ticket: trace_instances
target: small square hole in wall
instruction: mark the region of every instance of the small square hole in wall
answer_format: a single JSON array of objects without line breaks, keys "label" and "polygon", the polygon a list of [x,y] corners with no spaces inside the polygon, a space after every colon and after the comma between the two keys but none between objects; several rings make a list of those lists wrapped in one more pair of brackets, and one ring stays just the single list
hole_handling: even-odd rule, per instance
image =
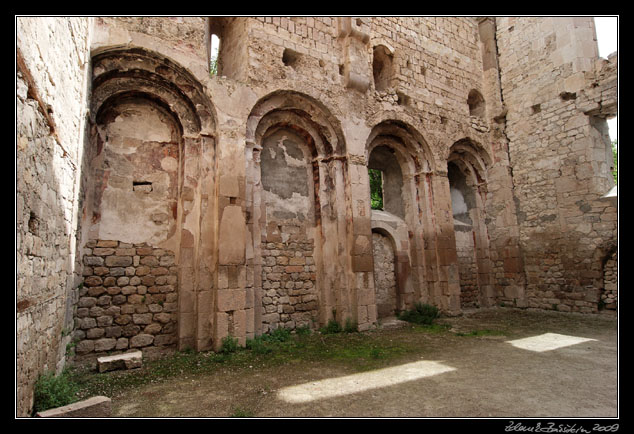
[{"label": "small square hole in wall", "polygon": [[230,204],[236,204],[237,200],[237,198],[235,197],[230,197]]},{"label": "small square hole in wall", "polygon": [[541,106],[540,104],[536,104],[531,107],[532,113],[533,114],[540,113],[541,111]]},{"label": "small square hole in wall", "polygon": [[146,181],[133,181],[133,191],[138,192],[146,193],[150,193],[153,189],[152,184],[152,182]]}]

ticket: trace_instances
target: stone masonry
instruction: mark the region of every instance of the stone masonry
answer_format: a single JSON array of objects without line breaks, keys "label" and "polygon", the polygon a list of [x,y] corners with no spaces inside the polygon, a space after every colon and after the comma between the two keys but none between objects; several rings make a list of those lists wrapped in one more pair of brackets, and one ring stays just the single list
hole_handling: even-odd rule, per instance
[{"label": "stone masonry", "polygon": [[[16,17],[16,341],[17,415],[29,416],[33,403],[33,385],[41,373],[62,370],[67,362],[92,363],[98,356],[139,351],[147,358],[177,350],[216,351],[228,335],[240,343],[279,327],[317,329],[331,321],[357,323],[361,332],[377,326],[380,318],[425,302],[437,306],[444,315],[458,315],[469,307],[509,306],[589,313],[618,312],[618,213],[615,205],[601,199],[613,186],[611,149],[606,123],[618,110],[618,54],[598,58],[593,17],[281,17],[216,16],[200,17]],[[382,172],[383,209],[372,209],[368,168]],[[211,39],[221,41],[212,69]]]},{"label": "stone masonry", "polygon": [[152,248],[144,244],[132,244],[106,240],[95,240],[87,243],[84,258],[84,284],[80,291],[75,315],[76,321],[74,336],[76,342],[75,351],[78,356],[88,353],[101,354],[140,348],[174,346],[176,342],[176,337],[178,285],[174,254],[163,249]]}]

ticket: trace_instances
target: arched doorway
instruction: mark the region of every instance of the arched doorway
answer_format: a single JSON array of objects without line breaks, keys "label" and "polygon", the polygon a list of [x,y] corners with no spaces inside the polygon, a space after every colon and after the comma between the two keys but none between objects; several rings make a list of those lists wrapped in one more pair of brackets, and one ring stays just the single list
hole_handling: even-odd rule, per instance
[{"label": "arched doorway", "polygon": [[394,240],[384,231],[376,229],[372,231],[372,243],[374,263],[375,300],[377,308],[377,319],[394,316],[397,312],[399,306],[396,270],[396,255],[394,245]]},{"label": "arched doorway", "polygon": [[264,97],[254,106],[247,123],[247,190],[250,220],[246,223],[253,236],[254,272],[261,276],[254,289],[254,314],[255,334],[260,334],[281,327],[292,329],[305,326],[315,328],[326,323],[334,317],[341,323],[357,314],[351,311],[346,272],[347,258],[341,253],[346,251],[347,230],[345,201],[348,197],[345,181],[346,164],[342,156],[345,151],[345,142],[338,122],[323,105],[310,96],[290,91],[278,91]]},{"label": "arched doorway", "polygon": [[490,160],[485,151],[468,139],[457,142],[451,147],[447,167],[457,254],[459,271],[461,307],[488,307],[494,303],[494,298],[492,284],[488,232],[487,234],[485,205],[487,192],[486,173]]}]

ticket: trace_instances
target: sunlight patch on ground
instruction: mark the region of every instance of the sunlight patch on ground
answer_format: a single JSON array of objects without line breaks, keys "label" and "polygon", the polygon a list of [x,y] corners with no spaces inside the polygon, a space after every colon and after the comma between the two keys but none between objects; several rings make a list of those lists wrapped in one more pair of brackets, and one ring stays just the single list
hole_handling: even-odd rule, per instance
[{"label": "sunlight patch on ground", "polygon": [[595,341],[595,339],[563,335],[552,333],[547,333],[542,335],[506,342],[518,348],[532,351],[541,352],[553,350],[589,341]]},{"label": "sunlight patch on ground", "polygon": [[452,371],[456,369],[434,361],[421,361],[398,366],[336,378],[331,378],[314,382],[283,388],[278,393],[278,398],[290,403],[302,403],[341,396],[394,385]]}]

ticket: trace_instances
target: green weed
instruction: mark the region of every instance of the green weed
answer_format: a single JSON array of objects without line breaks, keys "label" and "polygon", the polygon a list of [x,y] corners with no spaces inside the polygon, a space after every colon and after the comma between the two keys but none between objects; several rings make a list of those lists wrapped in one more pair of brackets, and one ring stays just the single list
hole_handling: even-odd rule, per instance
[{"label": "green weed", "polygon": [[398,317],[401,320],[417,324],[423,324],[428,325],[432,324],[435,319],[439,317],[439,312],[437,307],[427,304],[423,304],[419,302],[415,304],[414,309],[402,312]]},{"label": "green weed", "polygon": [[77,384],[72,381],[66,370],[61,374],[56,376],[54,372],[48,372],[40,375],[35,384],[34,391],[34,396],[33,413],[63,406],[70,404],[79,400],[78,394],[79,388]]}]

